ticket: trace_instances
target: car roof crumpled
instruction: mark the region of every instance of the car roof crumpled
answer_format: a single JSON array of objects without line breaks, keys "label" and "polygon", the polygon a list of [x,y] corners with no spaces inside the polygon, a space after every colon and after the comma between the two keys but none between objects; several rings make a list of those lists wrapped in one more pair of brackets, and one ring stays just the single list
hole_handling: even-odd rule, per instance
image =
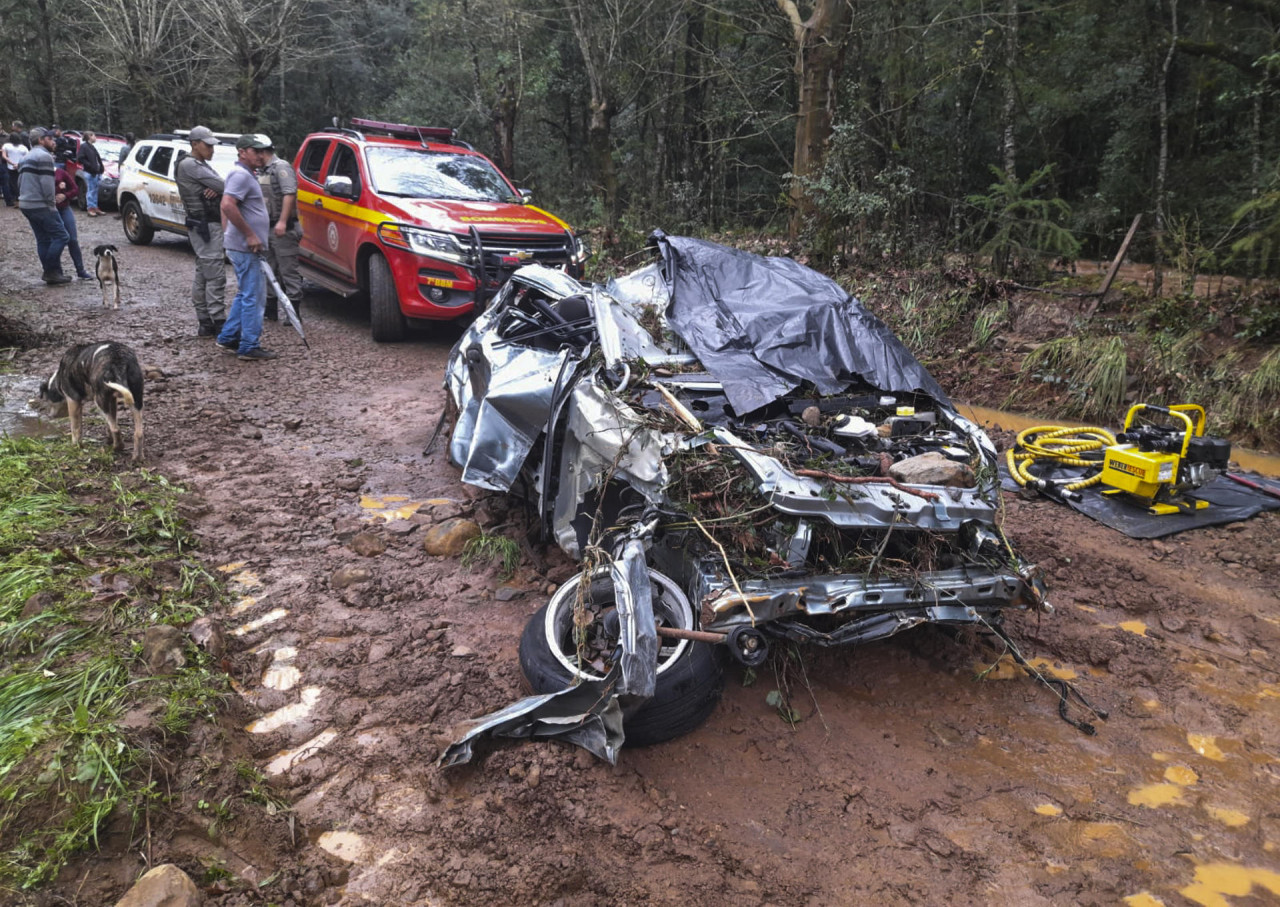
[{"label": "car roof crumpled", "polygon": [[808,380],[825,396],[842,392],[859,377],[880,391],[892,393],[922,392],[948,408],[951,402],[933,377],[886,325],[831,279],[788,258],[759,256],[694,238],[672,237],[656,230],[648,240],[658,250],[672,298],[666,314],[668,323],[718,381],[737,412],[744,415],[772,402]]}]

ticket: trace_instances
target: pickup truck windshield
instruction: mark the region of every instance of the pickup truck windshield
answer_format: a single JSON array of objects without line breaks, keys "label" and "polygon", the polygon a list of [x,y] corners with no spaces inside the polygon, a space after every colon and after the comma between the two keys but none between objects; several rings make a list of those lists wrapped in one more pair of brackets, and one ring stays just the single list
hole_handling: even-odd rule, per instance
[{"label": "pickup truck windshield", "polygon": [[373,147],[366,151],[372,185],[377,193],[399,197],[502,202],[518,201],[511,187],[496,169],[481,157],[403,147]]}]

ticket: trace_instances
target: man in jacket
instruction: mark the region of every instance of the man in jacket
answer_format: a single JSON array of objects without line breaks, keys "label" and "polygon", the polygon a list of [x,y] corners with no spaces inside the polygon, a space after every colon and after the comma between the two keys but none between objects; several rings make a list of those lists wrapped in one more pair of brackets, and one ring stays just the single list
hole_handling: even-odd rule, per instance
[{"label": "man in jacket", "polygon": [[92,131],[85,131],[75,158],[76,162],[85,171],[86,197],[85,203],[89,217],[96,217],[102,213],[98,206],[98,194],[100,181],[104,170],[104,165],[100,154],[95,144],[96,134]]},{"label": "man in jacket", "polygon": [[181,200],[186,212],[186,224],[190,241],[196,256],[196,267],[192,290],[192,299],[199,324],[198,337],[217,337],[226,319],[225,289],[226,277],[220,205],[225,182],[209,163],[219,141],[208,127],[196,126],[188,134],[192,152],[180,160],[175,169],[175,179]]},{"label": "man in jacket", "polygon": [[55,206],[65,197],[55,191],[55,167],[52,152],[55,146],[55,138],[51,132],[41,127],[35,127],[29,132],[34,146],[23,160],[19,170],[19,208],[30,223],[36,240],[37,252],[43,268],[43,279],[47,285],[66,285],[72,280],[62,273],[61,256],[70,239]]}]

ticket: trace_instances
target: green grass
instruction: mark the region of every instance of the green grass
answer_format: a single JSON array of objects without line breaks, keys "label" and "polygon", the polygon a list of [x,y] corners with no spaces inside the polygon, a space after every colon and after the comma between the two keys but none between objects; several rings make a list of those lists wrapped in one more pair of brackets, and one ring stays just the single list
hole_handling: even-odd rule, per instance
[{"label": "green grass", "polygon": [[514,573],[519,563],[521,556],[518,543],[514,540],[503,536],[485,533],[466,542],[461,558],[461,565],[468,570],[480,565],[497,564],[499,568],[499,574],[502,579],[510,578]]},{"label": "green grass", "polygon": [[[151,677],[139,656],[142,633],[156,623],[186,623],[221,594],[215,580],[188,556],[193,543],[176,512],[179,490],[162,477],[143,470],[119,471],[109,451],[17,438],[0,442],[0,893],[33,888],[54,877],[72,854],[100,843],[105,829],[131,836],[138,832],[137,818],[161,793],[158,754],[198,716],[210,716],[225,690],[225,678],[210,669],[205,654],[190,648],[186,666],[170,676]],[[126,713],[153,714],[152,721],[124,723]]]}]

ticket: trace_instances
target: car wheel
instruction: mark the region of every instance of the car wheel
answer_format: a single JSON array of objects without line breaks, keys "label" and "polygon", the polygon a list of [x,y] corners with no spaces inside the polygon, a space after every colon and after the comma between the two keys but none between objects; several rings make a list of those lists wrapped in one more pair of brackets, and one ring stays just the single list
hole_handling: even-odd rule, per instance
[{"label": "car wheel", "polygon": [[123,226],[126,237],[131,243],[141,245],[149,244],[154,236],[154,228],[136,200],[131,199],[124,203],[122,210],[122,218]]},{"label": "car wheel", "polygon": [[[699,642],[660,638],[655,694],[624,720],[625,746],[645,746],[673,739],[695,729],[707,719],[720,699],[724,684],[725,647]],[[574,610],[582,577],[574,577],[559,588],[548,603],[530,618],[522,635],[519,650],[521,670],[535,693],[550,693],[565,689],[575,678],[602,679],[601,667],[581,656],[575,643]],[[612,585],[606,568],[598,572],[586,595],[592,621],[583,637],[609,649],[616,644],[618,626],[609,629],[610,616],[615,614]],[[650,568],[654,614],[663,625],[695,630],[694,614],[686,596],[674,581]]]},{"label": "car wheel", "polygon": [[375,254],[370,257],[368,264],[368,280],[370,303],[370,314],[372,338],[377,342],[396,342],[404,339],[407,331],[406,322],[401,312],[398,296],[388,263],[383,256]]}]

